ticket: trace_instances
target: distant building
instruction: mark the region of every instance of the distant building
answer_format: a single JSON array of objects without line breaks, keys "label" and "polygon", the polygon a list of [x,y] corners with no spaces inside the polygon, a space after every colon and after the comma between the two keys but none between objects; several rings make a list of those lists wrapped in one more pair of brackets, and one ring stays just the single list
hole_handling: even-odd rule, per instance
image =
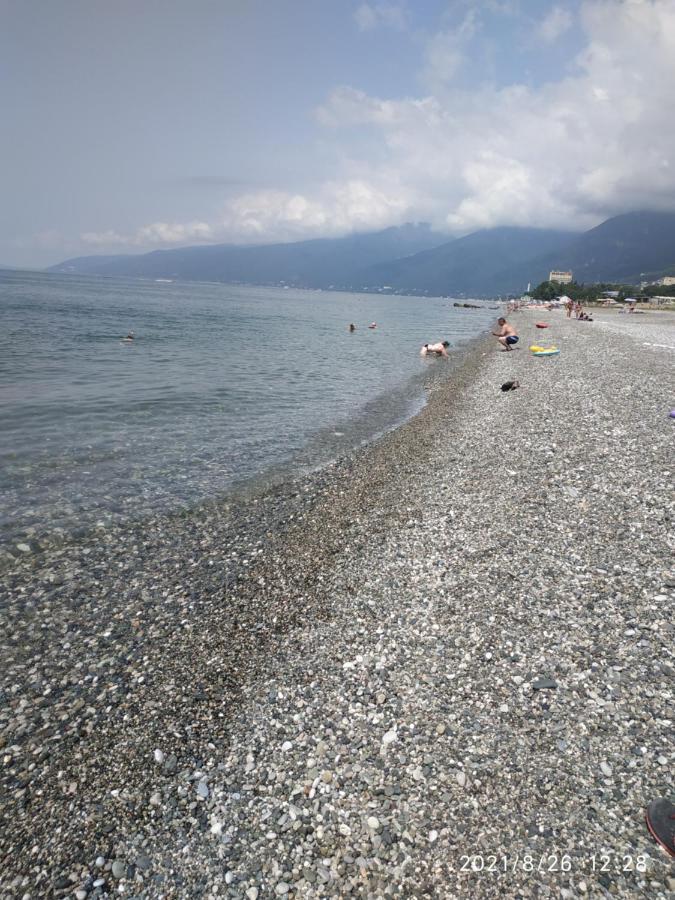
[{"label": "distant building", "polygon": [[653,296],[649,298],[650,303],[657,305],[666,304],[672,304],[675,302],[675,298],[671,296]]},{"label": "distant building", "polygon": [[653,283],[658,285],[667,286],[671,286],[675,285],[675,276],[666,276]]},{"label": "distant building", "polygon": [[573,280],[573,275],[572,271],[557,271],[555,270],[550,272],[549,281],[558,283],[563,284],[570,284]]}]

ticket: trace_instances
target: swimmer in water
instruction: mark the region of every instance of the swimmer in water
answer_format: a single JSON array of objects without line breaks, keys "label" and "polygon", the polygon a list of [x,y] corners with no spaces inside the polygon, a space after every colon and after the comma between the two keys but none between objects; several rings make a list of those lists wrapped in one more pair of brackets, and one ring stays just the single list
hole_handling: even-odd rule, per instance
[{"label": "swimmer in water", "polygon": [[427,343],[423,346],[420,352],[420,356],[434,355],[447,358],[448,356],[447,349],[450,345],[448,341],[444,341],[431,344]]},{"label": "swimmer in water", "polygon": [[356,328],[356,327],[354,323],[350,323],[348,327],[349,332],[351,333],[355,332]]},{"label": "swimmer in water", "polygon": [[377,326],[378,325],[374,322],[372,322],[368,327],[371,329],[375,329]]},{"label": "swimmer in water", "polygon": [[122,339],[122,342],[127,342],[127,343],[135,341],[134,332],[130,331],[125,338]]}]

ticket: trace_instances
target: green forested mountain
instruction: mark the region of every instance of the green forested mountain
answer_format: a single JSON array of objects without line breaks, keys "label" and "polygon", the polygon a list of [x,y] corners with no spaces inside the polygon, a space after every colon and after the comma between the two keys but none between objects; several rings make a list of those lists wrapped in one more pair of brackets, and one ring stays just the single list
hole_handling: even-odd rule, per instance
[{"label": "green forested mountain", "polygon": [[447,295],[491,296],[524,291],[529,281],[534,285],[548,278],[550,269],[572,269],[576,282],[635,282],[675,271],[675,213],[635,212],[617,216],[584,233],[538,229],[505,227],[482,230],[450,242],[426,225],[407,225],[378,232],[338,238],[258,246],[211,245],[159,251],[135,256],[96,256],[73,259],[52,267],[50,271],[75,273],[232,282],[254,284],[286,284],[303,287],[377,290],[385,286],[398,291]]},{"label": "green forested mountain", "polygon": [[675,214],[658,212],[633,212],[614,217],[592,229],[575,237],[555,250],[529,260],[524,264],[516,264],[497,274],[497,280],[504,285],[504,290],[513,290],[525,280],[535,284],[547,279],[551,269],[572,270],[577,283],[607,282],[635,284],[675,271]]},{"label": "green forested mountain", "polygon": [[84,257],[71,259],[52,267],[50,271],[92,274],[265,284],[286,284],[307,287],[343,287],[352,283],[357,272],[372,265],[410,255],[442,243],[447,237],[436,233],[426,224],[415,225],[410,224],[372,233],[358,234],[336,239],[318,239],[293,243],[252,246],[218,245],[199,246],[157,251],[136,256]]},{"label": "green forested mountain", "polygon": [[[566,245],[576,235],[567,231],[506,227],[478,231],[407,258],[374,266],[360,273],[359,281],[364,285],[373,286],[386,284],[403,291],[423,291],[433,294],[467,294],[490,295],[526,289],[528,279],[519,272],[520,263],[527,269],[527,261]],[[514,278],[508,274],[511,269],[517,270]]]}]

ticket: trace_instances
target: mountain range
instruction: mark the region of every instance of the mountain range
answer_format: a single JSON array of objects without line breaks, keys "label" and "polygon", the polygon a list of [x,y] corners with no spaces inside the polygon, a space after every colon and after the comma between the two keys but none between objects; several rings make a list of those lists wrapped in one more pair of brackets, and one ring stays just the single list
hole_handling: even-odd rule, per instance
[{"label": "mountain range", "polygon": [[210,245],[158,251],[139,255],[78,257],[49,268],[53,272],[261,284],[287,284],[291,286],[361,290],[389,289],[401,292],[481,296],[522,292],[530,281],[533,285],[547,279],[551,269],[573,270],[576,282],[612,282],[633,283],[675,272],[675,213],[635,212],[619,215],[586,232],[508,227],[484,229],[451,241],[425,224],[397,226],[378,232],[353,235],[347,237],[258,246]]},{"label": "mountain range", "polygon": [[353,284],[357,273],[373,265],[408,256],[438,245],[448,239],[425,224],[416,225],[409,224],[377,232],[352,235],[336,239],[316,239],[292,243],[248,246],[228,245],[193,246],[171,250],[160,250],[141,255],[80,257],[52,267],[50,271],[111,275],[118,275],[261,284],[285,284],[306,287],[344,287]]}]

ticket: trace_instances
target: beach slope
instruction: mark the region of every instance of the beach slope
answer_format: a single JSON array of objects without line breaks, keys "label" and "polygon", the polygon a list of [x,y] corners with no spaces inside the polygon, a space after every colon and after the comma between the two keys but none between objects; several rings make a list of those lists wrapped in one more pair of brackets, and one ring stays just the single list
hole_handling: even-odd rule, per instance
[{"label": "beach slope", "polygon": [[[0,844],[3,896],[125,893],[145,897],[482,897],[567,896],[666,897],[675,873],[644,827],[643,809],[653,797],[673,795],[674,575],[672,571],[674,324],[670,316],[598,316],[593,324],[566,320],[561,312],[545,313],[560,356],[536,360],[526,348],[541,337],[533,325],[543,314],[523,310],[512,318],[522,337],[517,352],[500,352],[493,338],[479,344],[415,419],[362,452],[295,486],[282,503],[273,496],[240,510],[196,515],[20,564],[2,576],[9,595],[3,641],[3,711],[4,795]],[[516,378],[522,388],[502,394],[500,383]]]}]

